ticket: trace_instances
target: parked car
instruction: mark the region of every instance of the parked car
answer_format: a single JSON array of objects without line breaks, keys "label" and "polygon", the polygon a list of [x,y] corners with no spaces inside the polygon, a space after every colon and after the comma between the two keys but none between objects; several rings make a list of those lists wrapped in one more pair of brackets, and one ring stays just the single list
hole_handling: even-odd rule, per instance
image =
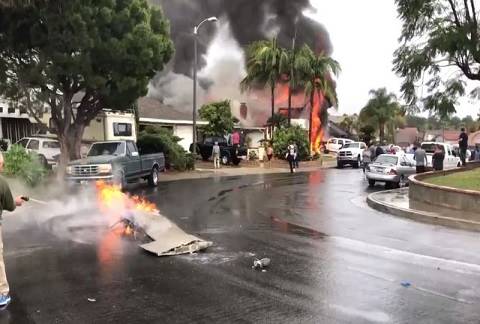
[{"label": "parked car", "polygon": [[423,142],[421,145],[422,149],[426,150],[428,163],[427,167],[432,167],[432,157],[437,145],[440,145],[445,153],[444,164],[444,169],[450,169],[462,166],[460,158],[451,145],[449,144],[438,142]]},{"label": "parked car", "polygon": [[347,143],[349,143],[353,142],[352,140],[343,138],[330,138],[327,142],[325,148],[325,153],[333,152],[336,153]]},{"label": "parked car", "polygon": [[36,153],[39,157],[41,163],[46,167],[51,167],[55,166],[57,162],[55,156],[60,154],[60,144],[58,140],[46,137],[25,137],[14,144],[23,146],[27,151]]},{"label": "parked car", "polygon": [[[213,146],[215,142],[218,142],[220,149],[220,159],[222,164],[226,165],[231,163],[237,166],[247,155],[247,148],[243,147],[237,147],[229,145],[228,141],[224,137],[218,136],[214,136],[210,137],[206,137],[202,142],[197,143],[197,153],[201,156],[204,161],[208,161],[212,155]],[[193,143],[190,147],[190,152],[193,152]]]},{"label": "parked car", "polygon": [[350,165],[355,168],[358,168],[361,164],[363,160],[363,152],[367,147],[365,143],[361,142],[350,142],[345,144],[338,152],[337,157],[337,167],[342,168],[346,165]]},{"label": "parked car", "polygon": [[374,162],[370,163],[366,168],[366,177],[370,186],[373,187],[376,182],[383,182],[387,188],[391,187],[398,188],[403,183],[407,182],[409,176],[416,173],[416,164],[411,154],[382,154],[376,158]]},{"label": "parked car", "polygon": [[66,169],[66,181],[71,184],[81,184],[93,181],[102,180],[115,183],[123,189],[131,181],[139,179],[147,179],[150,186],[157,186],[160,172],[165,170],[165,158],[163,153],[149,153],[148,151],[141,155],[134,141],[122,141],[97,142],[92,144],[86,158],[70,162]]}]

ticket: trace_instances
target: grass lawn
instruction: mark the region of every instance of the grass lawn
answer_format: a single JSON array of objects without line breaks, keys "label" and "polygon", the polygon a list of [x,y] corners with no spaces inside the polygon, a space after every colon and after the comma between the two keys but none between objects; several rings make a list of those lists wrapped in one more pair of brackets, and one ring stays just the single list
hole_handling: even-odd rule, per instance
[{"label": "grass lawn", "polygon": [[480,191],[480,168],[476,168],[476,169],[469,171],[454,173],[444,176],[438,176],[430,178],[425,179],[425,182],[437,185],[444,186],[452,187],[456,188]]}]

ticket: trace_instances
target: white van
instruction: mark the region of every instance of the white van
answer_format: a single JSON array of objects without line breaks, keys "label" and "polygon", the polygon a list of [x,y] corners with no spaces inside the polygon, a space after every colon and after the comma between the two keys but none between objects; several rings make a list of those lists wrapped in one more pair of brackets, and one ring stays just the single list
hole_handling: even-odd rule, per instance
[{"label": "white van", "polygon": [[325,153],[333,152],[336,153],[346,144],[348,143],[352,143],[353,141],[349,139],[341,138],[330,138],[327,142],[325,149]]}]

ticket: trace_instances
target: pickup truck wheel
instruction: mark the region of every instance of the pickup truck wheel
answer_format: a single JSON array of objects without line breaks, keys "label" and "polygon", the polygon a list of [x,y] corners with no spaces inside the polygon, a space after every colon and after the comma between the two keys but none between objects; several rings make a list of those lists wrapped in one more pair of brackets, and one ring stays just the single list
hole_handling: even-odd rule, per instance
[{"label": "pickup truck wheel", "polygon": [[374,187],[375,185],[375,180],[373,180],[369,179],[368,181],[369,187]]},{"label": "pickup truck wheel", "polygon": [[338,169],[342,169],[344,166],[345,165],[341,162],[338,162],[337,160],[337,167]]},{"label": "pickup truck wheel", "polygon": [[221,158],[221,162],[223,165],[227,165],[229,164],[229,160],[230,160],[228,155],[223,155]]},{"label": "pickup truck wheel", "polygon": [[209,156],[204,154],[203,156],[202,154],[202,160],[204,161],[208,161],[209,160]]},{"label": "pickup truck wheel", "polygon": [[114,177],[114,184],[119,187],[121,191],[125,190],[126,188],[126,181],[123,172],[118,172],[120,173],[116,173]]},{"label": "pickup truck wheel", "polygon": [[148,185],[152,187],[154,187],[158,185],[158,179],[159,177],[158,172],[159,172],[157,167],[153,167],[155,168],[152,168],[151,172],[148,178]]}]

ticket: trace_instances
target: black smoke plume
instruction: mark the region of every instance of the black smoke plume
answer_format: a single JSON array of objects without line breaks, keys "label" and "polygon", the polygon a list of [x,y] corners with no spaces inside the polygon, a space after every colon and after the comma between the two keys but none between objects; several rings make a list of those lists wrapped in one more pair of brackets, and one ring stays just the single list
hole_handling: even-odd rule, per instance
[{"label": "black smoke plume", "polygon": [[[150,0],[151,4],[161,5],[171,24],[171,33],[176,49],[175,59],[173,63],[173,72],[191,76],[193,57],[193,44],[192,39],[193,27],[206,17],[214,16],[228,20],[234,38],[243,47],[254,41],[270,38],[276,36],[280,45],[287,48],[291,46],[293,36],[297,29],[297,45],[307,44],[316,51],[330,54],[332,48],[328,33],[322,25],[304,16],[303,11],[311,9],[310,0],[179,0]],[[209,41],[214,35],[215,28],[212,23],[203,26],[200,34],[199,51],[199,57],[206,52]],[[198,62],[201,67],[204,62]]]}]

